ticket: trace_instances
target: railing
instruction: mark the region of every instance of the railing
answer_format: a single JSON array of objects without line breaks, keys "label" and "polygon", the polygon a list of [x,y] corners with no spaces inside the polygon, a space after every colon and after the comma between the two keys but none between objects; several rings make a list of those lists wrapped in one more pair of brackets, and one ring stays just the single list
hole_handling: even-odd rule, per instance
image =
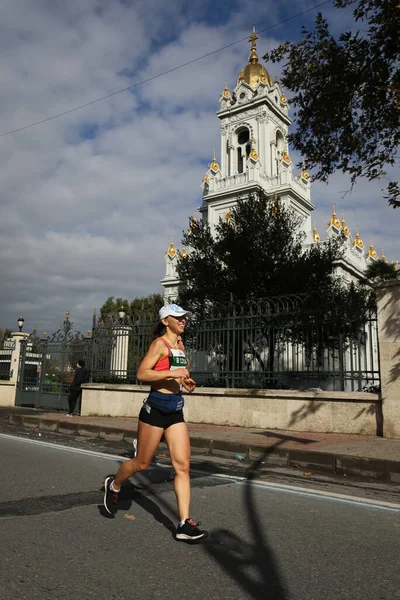
[{"label": "railing", "polygon": [[[185,348],[191,363],[191,373],[198,384],[209,387],[283,389],[303,389],[316,388],[335,391],[361,391],[365,389],[376,389],[379,385],[379,368],[376,311],[372,307],[361,317],[345,321],[340,314],[327,314],[317,311],[307,311],[306,298],[301,296],[287,296],[241,304],[233,304],[207,311],[201,318],[195,317],[188,322],[184,337]],[[91,372],[93,382],[137,383],[136,372],[152,338],[151,333],[157,321],[156,317],[138,315],[130,319],[104,322],[93,330]]]},{"label": "railing", "polygon": [[12,363],[12,354],[15,348],[15,340],[2,340],[0,343],[0,380],[10,380],[13,374]]}]

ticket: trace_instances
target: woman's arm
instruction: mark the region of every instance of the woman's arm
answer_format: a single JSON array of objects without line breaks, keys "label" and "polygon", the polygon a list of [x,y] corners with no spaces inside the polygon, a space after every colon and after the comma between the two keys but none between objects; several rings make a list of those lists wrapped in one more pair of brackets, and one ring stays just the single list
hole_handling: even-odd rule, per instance
[{"label": "woman's arm", "polygon": [[149,383],[166,380],[167,382],[175,379],[178,380],[189,377],[189,371],[185,368],[180,368],[172,370],[154,371],[153,369],[158,360],[168,355],[168,352],[164,343],[157,338],[150,346],[148,351],[139,366],[137,373],[138,380]]}]

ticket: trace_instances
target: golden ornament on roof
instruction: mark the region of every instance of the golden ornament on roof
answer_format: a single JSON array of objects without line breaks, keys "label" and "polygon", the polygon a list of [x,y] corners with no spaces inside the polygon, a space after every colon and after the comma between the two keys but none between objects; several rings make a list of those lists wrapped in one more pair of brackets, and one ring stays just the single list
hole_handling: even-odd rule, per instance
[{"label": "golden ornament on roof", "polygon": [[225,98],[230,98],[231,96],[230,92],[227,86],[227,82],[225,85],[225,87],[222,94]]},{"label": "golden ornament on roof", "polygon": [[301,178],[307,180],[307,182],[310,178],[310,177],[309,173],[305,170],[305,166],[303,162],[303,167],[300,176]]},{"label": "golden ornament on roof", "polygon": [[329,222],[328,223],[328,229],[330,226],[334,226],[339,229],[341,226],[341,224],[338,218],[337,217],[335,209],[335,204],[332,204],[332,216]]},{"label": "golden ornament on roof", "polygon": [[181,252],[180,254],[181,258],[186,259],[188,255],[187,256],[187,252],[185,248],[182,248]]},{"label": "golden ornament on roof", "polygon": [[282,155],[281,160],[281,161],[285,162],[289,164],[291,161],[290,157],[289,157],[287,149],[285,149]]},{"label": "golden ornament on roof", "polygon": [[215,149],[214,151],[213,160],[209,167],[212,171],[216,172],[219,171],[219,165],[216,160],[216,158]]},{"label": "golden ornament on roof", "polygon": [[353,241],[352,246],[354,247],[356,246],[362,249],[364,247],[364,243],[360,237],[358,230],[358,226],[356,230],[356,235],[354,240]]},{"label": "golden ornament on roof", "polygon": [[225,221],[229,224],[231,219],[231,215],[232,216],[230,211],[229,208],[225,215]]},{"label": "golden ornament on roof", "polygon": [[173,239],[172,237],[170,245],[167,251],[167,254],[172,258],[174,258],[176,254],[176,250]]},{"label": "golden ornament on roof", "polygon": [[316,225],[314,222],[313,234],[313,238],[315,242],[319,243],[320,241],[320,236],[317,232]]},{"label": "golden ornament on roof", "polygon": [[350,231],[346,223],[345,222],[344,215],[344,211],[342,211],[342,223],[341,221],[342,229],[343,233],[347,236],[351,235],[350,234]]},{"label": "golden ornament on roof", "polygon": [[387,262],[388,262],[384,253],[384,251],[382,248],[381,260],[385,263],[387,264]]},{"label": "golden ornament on roof", "polygon": [[375,260],[379,259],[378,258],[377,252],[375,250],[372,243],[372,240],[370,240],[370,242],[369,249],[367,253],[367,257],[373,258]]},{"label": "golden ornament on roof", "polygon": [[280,98],[280,102],[284,104],[288,103],[287,102],[287,100],[284,94],[283,88],[281,94]]},{"label": "golden ornament on roof", "polygon": [[255,141],[253,136],[251,142],[251,150],[249,156],[254,160],[258,160],[259,156],[255,148]]},{"label": "golden ornament on roof", "polygon": [[249,64],[244,67],[240,73],[238,79],[238,84],[245,81],[251,88],[255,89],[259,83],[268,83],[272,86],[272,82],[269,74],[265,67],[258,63],[259,59],[256,50],[256,41],[258,37],[255,32],[255,28],[253,26],[253,31],[248,40],[252,44],[249,59]]}]

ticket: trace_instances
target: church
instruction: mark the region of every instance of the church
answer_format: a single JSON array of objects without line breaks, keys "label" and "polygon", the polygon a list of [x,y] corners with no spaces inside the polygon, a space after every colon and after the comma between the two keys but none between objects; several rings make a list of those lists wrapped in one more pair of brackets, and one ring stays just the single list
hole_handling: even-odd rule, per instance
[{"label": "church", "polygon": [[[260,64],[256,46],[257,35],[254,30],[249,39],[251,46],[248,63],[239,74],[235,89],[230,91],[226,85],[219,98],[220,110],[216,113],[220,121],[221,144],[219,163],[215,153],[202,182],[202,203],[199,209],[203,221],[208,222],[212,232],[220,219],[229,220],[238,199],[260,191],[278,198],[281,204],[292,211],[300,219],[300,229],[304,235],[304,246],[323,243],[311,216],[315,208],[311,200],[311,179],[304,166],[298,174],[292,161],[287,143],[288,131],[291,122],[287,100],[277,78],[272,80],[266,68]],[[339,219],[334,204],[325,234],[327,238],[343,234],[346,238],[344,255],[337,267],[338,275],[348,282],[362,280],[366,266],[379,259],[371,241],[367,249],[357,228],[353,236],[342,214]],[[185,257],[188,252],[184,249],[179,251],[172,240],[165,256],[166,273],[161,283],[164,288],[164,298],[167,303],[177,298],[179,282],[176,267],[179,256]],[[386,260],[382,251],[382,260]]]}]

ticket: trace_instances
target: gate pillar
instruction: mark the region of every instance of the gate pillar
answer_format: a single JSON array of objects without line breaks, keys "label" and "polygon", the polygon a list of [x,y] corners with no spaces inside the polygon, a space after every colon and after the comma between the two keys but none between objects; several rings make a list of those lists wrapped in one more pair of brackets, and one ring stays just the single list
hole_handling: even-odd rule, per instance
[{"label": "gate pillar", "polygon": [[380,361],[383,422],[383,433],[384,437],[400,439],[400,316],[400,281],[396,280],[378,284],[375,288],[377,298],[378,314],[378,334]]},{"label": "gate pillar", "polygon": [[16,385],[18,378],[18,374],[20,366],[21,343],[25,338],[29,337],[29,334],[24,332],[19,331],[12,333],[12,340],[15,341],[15,346],[12,354],[10,367],[12,372],[10,379],[10,382],[12,382]]}]

